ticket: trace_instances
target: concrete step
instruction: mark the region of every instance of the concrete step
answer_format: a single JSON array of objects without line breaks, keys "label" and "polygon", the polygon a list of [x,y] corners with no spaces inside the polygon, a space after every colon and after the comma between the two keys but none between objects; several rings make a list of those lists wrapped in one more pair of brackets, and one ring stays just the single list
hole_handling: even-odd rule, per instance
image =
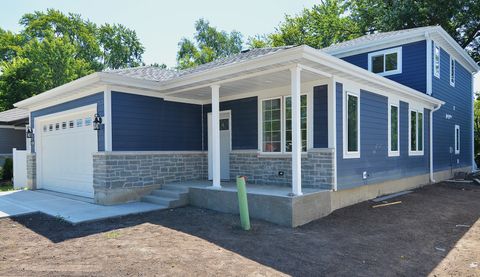
[{"label": "concrete step", "polygon": [[153,195],[146,195],[141,198],[141,201],[155,204],[165,206],[169,208],[174,208],[184,206],[188,204],[188,199],[179,199],[168,197],[164,197]]},{"label": "concrete step", "polygon": [[151,192],[151,195],[162,197],[178,199],[183,199],[188,198],[188,193],[177,190],[158,189]]},{"label": "concrete step", "polygon": [[185,192],[186,194],[189,190],[189,187],[185,186],[181,186],[173,184],[165,184],[164,186],[163,184],[161,190],[174,191]]}]

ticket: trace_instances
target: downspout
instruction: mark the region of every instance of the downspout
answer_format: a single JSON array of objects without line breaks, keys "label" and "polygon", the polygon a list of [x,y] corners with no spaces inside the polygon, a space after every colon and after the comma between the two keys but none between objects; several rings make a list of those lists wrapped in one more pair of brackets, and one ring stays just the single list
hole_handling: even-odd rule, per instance
[{"label": "downspout", "polygon": [[433,113],[441,108],[442,105],[439,105],[430,111],[429,125],[430,125],[429,129],[430,137],[429,153],[430,157],[430,181],[431,183],[435,183],[434,175],[433,170]]}]

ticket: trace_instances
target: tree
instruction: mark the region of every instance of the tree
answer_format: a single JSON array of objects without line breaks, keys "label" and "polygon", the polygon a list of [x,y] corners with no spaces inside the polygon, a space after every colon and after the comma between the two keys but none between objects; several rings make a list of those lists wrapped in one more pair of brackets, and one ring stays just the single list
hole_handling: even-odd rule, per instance
[{"label": "tree", "polygon": [[480,115],[480,92],[476,92],[476,98],[474,104],[474,151],[477,163],[477,166],[480,166]]},{"label": "tree", "polygon": [[382,0],[360,0],[356,1],[349,1],[350,13],[351,18],[357,22],[363,32],[367,33],[391,31],[425,26],[440,25],[453,37],[462,48],[466,49],[475,61],[480,62],[480,1],[476,0],[406,0],[400,1],[390,0],[386,1]]},{"label": "tree", "polygon": [[82,19],[79,14],[70,14],[66,15],[56,10],[48,10],[44,12],[37,12],[26,14],[19,20],[23,28],[18,34],[0,29],[0,111],[12,108],[14,103],[71,81],[94,72],[109,68],[114,69],[141,65],[144,49],[136,35],[135,31],[129,29],[122,25],[115,25],[106,24],[99,27],[90,21]]},{"label": "tree", "polygon": [[349,5],[344,1],[338,0],[324,0],[319,4],[315,5],[310,9],[305,9],[298,15],[291,16],[286,14],[284,22],[277,27],[273,33],[267,35],[250,38],[249,43],[250,47],[280,46],[289,45],[300,45],[305,44],[315,48],[323,48],[335,43],[341,42],[361,36],[363,34],[357,23],[348,16],[348,9]]},{"label": "tree", "polygon": [[194,37],[195,42],[186,38],[182,38],[180,42],[178,43],[179,49],[177,53],[177,66],[179,69],[183,69],[192,67],[207,63],[219,58],[226,57],[240,52],[242,48],[242,36],[238,31],[233,31],[229,33],[225,31],[219,31],[214,27],[210,26],[209,22],[203,19],[199,19],[195,24],[195,28],[196,32]]}]

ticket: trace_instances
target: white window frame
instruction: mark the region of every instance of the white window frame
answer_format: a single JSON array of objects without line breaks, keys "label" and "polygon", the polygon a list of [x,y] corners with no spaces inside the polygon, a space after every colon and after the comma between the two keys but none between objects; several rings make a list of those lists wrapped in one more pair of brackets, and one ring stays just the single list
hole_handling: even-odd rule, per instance
[{"label": "white window frame", "polygon": [[[456,63],[455,59],[450,56],[449,73],[449,82],[452,87],[455,87],[455,83],[456,67]],[[452,82],[452,78],[453,76],[453,80]]]},{"label": "white window frame", "polygon": [[[373,69],[372,58],[374,57],[383,55],[384,57],[383,61],[384,61],[383,67],[384,71],[379,73],[374,73],[383,76],[387,76],[397,74],[401,74],[402,72],[402,47],[395,47],[397,48],[393,48],[380,51],[374,52],[368,54],[368,69],[371,73]],[[396,53],[397,55],[397,69],[393,70],[385,71],[386,64],[386,60],[385,56],[392,53]]]},{"label": "white window frame", "polygon": [[[345,90],[343,96],[343,154],[343,158],[345,159],[360,158],[361,148],[360,142],[361,134],[360,123],[361,119],[360,108],[361,101],[360,96],[360,91],[352,90]],[[348,104],[348,96],[350,95],[356,97],[358,101],[357,106],[357,117],[358,115],[357,126],[358,133],[357,138],[357,145],[358,147],[357,151],[348,151],[348,114],[347,110]]]},{"label": "white window frame", "polygon": [[[456,155],[460,154],[460,152],[461,142],[460,144],[461,138],[460,127],[459,125],[455,125],[455,129],[454,127],[455,133],[454,132],[455,140],[455,153]],[[457,130],[458,132],[458,138],[457,135]]]},{"label": "white window frame", "polygon": [[[282,95],[277,95],[272,97],[258,98],[258,136],[259,140],[258,141],[259,145],[258,150],[261,155],[273,155],[271,156],[280,155],[291,155],[292,152],[287,152],[286,149],[286,98],[291,97],[291,94],[286,94]],[[280,111],[281,122],[280,126],[281,136],[281,152],[268,152],[264,151],[263,144],[263,101],[270,100],[274,99],[280,99],[281,110]],[[306,151],[302,151],[302,154],[306,154],[309,149],[313,147],[313,93],[301,93],[301,96],[307,96],[307,139],[307,144]]]},{"label": "white window frame", "polygon": [[[388,156],[391,157],[396,157],[400,156],[400,109],[399,102],[397,101],[395,102],[391,101],[393,102],[389,102],[388,107]],[[392,134],[391,133],[391,118],[392,120],[391,110],[392,106],[397,108],[397,150],[395,151],[392,150],[391,139]]]},{"label": "white window frame", "polygon": [[[422,108],[409,108],[408,119],[408,137],[409,145],[408,143],[409,156],[420,156],[424,155],[425,143],[424,145],[425,139],[425,116]],[[412,111],[417,113],[416,128],[417,128],[416,133],[417,150],[412,150],[411,146],[412,142],[411,137],[411,115]],[[423,137],[422,146],[422,150],[418,151],[418,144],[419,142],[418,137],[419,133],[418,130],[419,126],[418,121],[418,114],[422,114],[422,139]]]},{"label": "white window frame", "polygon": [[[434,75],[435,77],[440,79],[441,63],[441,47],[434,43],[433,52],[434,50],[433,57],[433,67]],[[437,55],[437,48],[438,50],[438,71],[436,64],[437,66],[436,58],[435,58]]]}]

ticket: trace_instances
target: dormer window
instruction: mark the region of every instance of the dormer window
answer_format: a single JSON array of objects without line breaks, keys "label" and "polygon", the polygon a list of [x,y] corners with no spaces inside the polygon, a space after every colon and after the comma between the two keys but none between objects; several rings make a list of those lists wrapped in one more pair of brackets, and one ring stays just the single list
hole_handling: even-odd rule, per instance
[{"label": "dormer window", "polygon": [[370,72],[376,73],[380,75],[385,76],[402,73],[402,47],[388,49],[371,53],[368,54],[368,68]]}]

